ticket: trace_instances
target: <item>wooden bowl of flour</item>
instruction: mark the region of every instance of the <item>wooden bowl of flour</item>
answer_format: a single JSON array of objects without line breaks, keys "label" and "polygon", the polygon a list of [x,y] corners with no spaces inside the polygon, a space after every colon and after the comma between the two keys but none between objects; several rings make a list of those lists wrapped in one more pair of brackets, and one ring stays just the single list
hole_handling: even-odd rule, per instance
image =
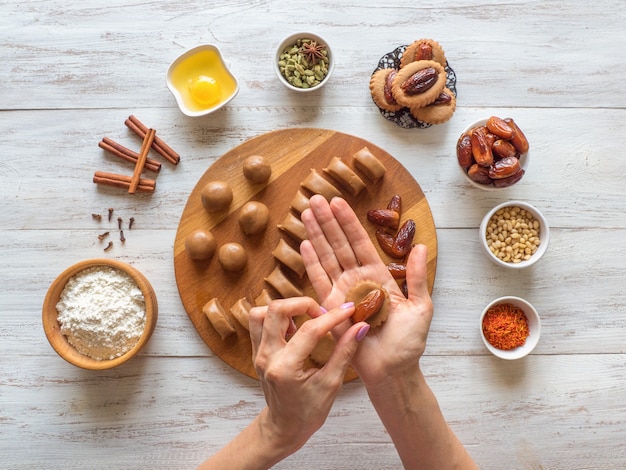
[{"label": "wooden bowl of flour", "polygon": [[158,310],[156,295],[148,280],[138,270],[123,262],[111,259],[90,259],[78,263],[66,269],[53,281],[46,295],[42,310],[43,327],[47,338],[54,350],[66,361],[78,367],[91,370],[101,370],[113,368],[127,361],[137,354],[151,337],[157,322]]}]

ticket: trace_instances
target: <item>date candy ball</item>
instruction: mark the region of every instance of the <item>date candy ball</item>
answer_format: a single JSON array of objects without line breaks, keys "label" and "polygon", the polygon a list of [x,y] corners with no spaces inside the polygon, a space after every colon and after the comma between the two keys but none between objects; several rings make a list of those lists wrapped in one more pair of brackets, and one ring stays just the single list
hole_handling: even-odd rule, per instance
[{"label": "date candy ball", "polygon": [[265,204],[255,201],[249,201],[241,209],[239,215],[239,222],[241,230],[247,235],[251,235],[260,233],[266,228],[269,218],[269,209]]},{"label": "date candy ball", "polygon": [[244,248],[239,243],[226,243],[220,247],[218,254],[218,258],[224,270],[232,272],[237,272],[243,270],[247,263],[247,254]]},{"label": "date candy ball", "polygon": [[212,257],[216,249],[216,240],[211,232],[201,229],[197,229],[187,236],[185,240],[185,249],[191,259],[198,260],[206,260]]},{"label": "date candy ball", "polygon": [[246,157],[243,164],[243,172],[245,177],[251,182],[259,184],[265,183],[269,180],[272,171],[269,163],[265,157],[257,155]]},{"label": "date candy ball", "polygon": [[218,212],[229,208],[233,198],[233,193],[232,189],[228,183],[223,181],[211,181],[206,184],[202,190],[201,195],[202,204],[207,212]]}]

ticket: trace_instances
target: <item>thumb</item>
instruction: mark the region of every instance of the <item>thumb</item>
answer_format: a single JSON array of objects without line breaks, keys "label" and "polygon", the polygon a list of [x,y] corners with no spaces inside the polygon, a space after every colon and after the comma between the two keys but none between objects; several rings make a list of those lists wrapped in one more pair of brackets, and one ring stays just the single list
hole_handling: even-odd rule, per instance
[{"label": "thumb", "polygon": [[409,299],[421,298],[428,297],[427,264],[427,246],[419,244],[415,246],[411,249],[407,263],[406,277]]},{"label": "thumb", "polygon": [[339,384],[343,383],[343,378],[358,348],[360,342],[365,336],[370,327],[369,323],[363,322],[358,322],[350,327],[338,340],[332,353],[329,359],[322,369],[324,374],[328,379],[338,381]]}]

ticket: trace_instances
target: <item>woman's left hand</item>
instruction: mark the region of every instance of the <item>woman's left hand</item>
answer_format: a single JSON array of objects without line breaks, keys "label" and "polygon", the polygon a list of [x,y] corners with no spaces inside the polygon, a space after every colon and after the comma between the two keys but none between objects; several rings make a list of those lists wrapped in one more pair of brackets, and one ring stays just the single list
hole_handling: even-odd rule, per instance
[{"label": "woman's left hand", "polygon": [[[324,314],[320,306],[311,298],[303,297],[272,301],[268,307],[253,308],[250,313],[250,332],[254,364],[262,385],[268,407],[264,411],[264,430],[269,433],[268,437],[288,455],[298,449],[322,426],[343,383],[345,373],[357,349],[357,335],[362,328],[369,328],[363,321],[352,326],[340,337],[330,358],[322,368],[305,368],[305,362],[321,338],[352,315],[355,307],[351,304],[333,309]],[[286,336],[292,332],[293,316],[307,315],[313,318],[303,323],[287,342]]]}]

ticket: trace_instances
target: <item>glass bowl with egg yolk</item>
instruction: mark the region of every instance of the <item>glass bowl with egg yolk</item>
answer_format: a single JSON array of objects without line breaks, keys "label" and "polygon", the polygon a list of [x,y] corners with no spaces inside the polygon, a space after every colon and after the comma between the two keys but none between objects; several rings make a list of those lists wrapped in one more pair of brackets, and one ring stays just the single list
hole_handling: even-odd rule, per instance
[{"label": "glass bowl with egg yolk", "polygon": [[234,98],[238,91],[238,85],[237,81],[228,68],[224,61],[219,48],[212,45],[201,45],[189,50],[176,59],[169,67],[167,75],[167,83],[168,87],[176,99],[179,107],[184,114],[190,116],[200,116],[208,114],[220,108]]}]

